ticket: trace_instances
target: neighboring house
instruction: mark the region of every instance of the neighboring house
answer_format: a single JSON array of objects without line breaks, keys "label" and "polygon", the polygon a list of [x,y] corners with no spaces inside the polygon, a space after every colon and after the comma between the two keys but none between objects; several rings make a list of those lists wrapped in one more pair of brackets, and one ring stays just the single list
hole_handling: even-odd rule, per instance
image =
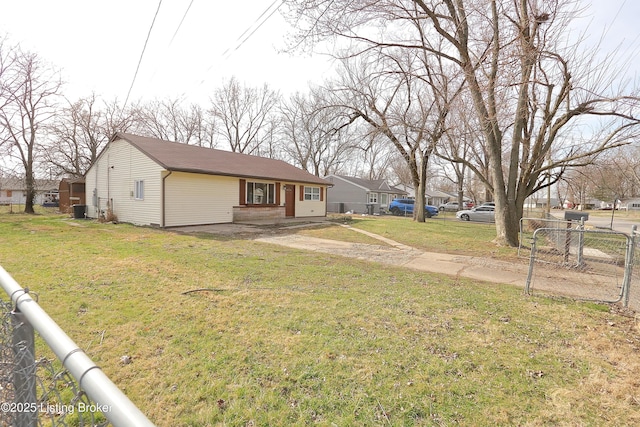
[{"label": "neighboring house", "polygon": [[0,178],[0,205],[19,204],[24,204],[25,202],[26,191],[24,189],[24,180],[13,178]]},{"label": "neighboring house", "polygon": [[396,188],[398,188],[406,193],[405,198],[415,199],[416,190],[410,185],[405,184],[401,184],[396,186]]},{"label": "neighboring house", "polygon": [[[620,202],[618,205],[618,209],[633,210],[640,210],[640,198],[631,198]],[[605,204],[602,201],[600,207],[603,208],[602,204]],[[608,205],[611,206],[611,204]]]},{"label": "neighboring house", "polygon": [[[427,190],[425,193],[426,200],[426,204],[435,206],[437,207],[445,203],[450,200],[451,196],[448,194],[438,190]],[[452,199],[455,201],[456,199]]]},{"label": "neighboring house", "polygon": [[103,217],[129,223],[162,227],[238,222],[263,219],[274,220],[290,217],[326,217],[326,190],[330,183],[283,161],[212,149],[117,132],[100,154],[85,176],[87,205],[86,214],[89,218]]},{"label": "neighboring house", "polygon": [[[526,198],[522,208],[527,209],[546,209],[547,205],[547,200],[546,196],[539,196],[533,195]],[[551,198],[550,203],[551,207],[555,209],[561,207],[562,203],[559,199],[555,198]]]},{"label": "neighboring house", "polygon": [[[12,178],[0,178],[0,205],[19,204],[25,204],[26,200],[26,191],[24,179]],[[41,204],[50,202],[57,197],[57,181],[49,180],[35,179],[36,195],[34,199],[34,204]]]},{"label": "neighboring house", "polygon": [[[456,193],[452,193],[440,191],[438,193],[442,196],[440,197],[445,197],[446,195],[447,199],[443,202],[445,203],[450,202],[456,202],[458,199],[458,194]],[[470,203],[474,203],[474,200],[464,195],[462,199],[464,203],[465,202]]]},{"label": "neighboring house", "polygon": [[386,212],[390,202],[396,198],[406,196],[407,192],[390,185],[384,180],[367,180],[358,178],[339,175],[330,175],[324,178],[334,185],[328,190],[327,199],[327,207],[328,211],[342,213],[348,212],[359,213],[373,213]]},{"label": "neighboring house", "polygon": [[[451,195],[447,193],[437,190],[426,190],[425,193],[425,204],[429,205],[438,206],[445,203],[451,199]],[[409,185],[402,184],[395,187],[398,188],[407,193],[404,197],[414,199],[416,193],[414,188]]]}]

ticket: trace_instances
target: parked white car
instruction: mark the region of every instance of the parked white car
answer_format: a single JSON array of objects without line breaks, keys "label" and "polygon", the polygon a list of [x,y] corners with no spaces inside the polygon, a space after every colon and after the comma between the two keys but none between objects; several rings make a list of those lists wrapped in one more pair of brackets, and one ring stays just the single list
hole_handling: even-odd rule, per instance
[{"label": "parked white car", "polygon": [[473,203],[467,202],[463,202],[463,207],[459,207],[458,203],[456,202],[447,202],[449,203],[442,204],[439,206],[439,210],[442,211],[446,211],[453,212],[457,211],[461,209],[469,209],[473,207]]},{"label": "parked white car", "polygon": [[469,221],[495,222],[495,208],[492,206],[480,206],[469,210],[461,210],[456,213],[456,217],[461,220]]}]

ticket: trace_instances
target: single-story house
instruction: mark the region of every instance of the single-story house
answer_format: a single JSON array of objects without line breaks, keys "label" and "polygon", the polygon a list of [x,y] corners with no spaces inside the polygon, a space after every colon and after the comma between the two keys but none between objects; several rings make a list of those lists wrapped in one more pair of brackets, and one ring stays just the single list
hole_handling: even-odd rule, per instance
[{"label": "single-story house", "polygon": [[443,204],[449,201],[456,201],[457,198],[451,200],[451,195],[447,193],[443,192],[439,190],[428,190],[425,192],[426,202],[428,205],[432,205],[438,207]]},{"label": "single-story house", "polygon": [[87,201],[86,216],[90,218],[106,218],[141,225],[164,227],[240,222],[260,219],[277,220],[283,218],[326,217],[326,190],[330,183],[283,161],[168,141],[124,133],[116,133],[84,176]]},{"label": "single-story house", "polygon": [[[24,178],[0,178],[0,205],[19,204],[26,204],[26,188]],[[36,179],[35,182],[36,194],[34,200],[34,204],[43,204],[52,202],[57,200],[57,182],[52,180]]]},{"label": "single-story house", "polygon": [[340,175],[329,175],[324,178],[334,185],[328,190],[327,197],[327,209],[331,212],[346,213],[344,212],[363,213],[377,213],[386,211],[390,202],[399,197],[405,197],[407,192],[390,185],[384,180],[369,180]]},{"label": "single-story house", "polygon": [[[425,203],[429,205],[438,206],[445,203],[451,199],[452,195],[441,191],[433,189],[435,190],[425,190]],[[406,193],[405,198],[415,199],[416,192],[413,186],[403,184],[395,186]]]},{"label": "single-story house", "polygon": [[[617,204],[618,209],[631,210],[640,210],[640,198],[636,197],[632,198],[626,199]],[[608,205],[610,206],[613,204],[611,203]]]}]

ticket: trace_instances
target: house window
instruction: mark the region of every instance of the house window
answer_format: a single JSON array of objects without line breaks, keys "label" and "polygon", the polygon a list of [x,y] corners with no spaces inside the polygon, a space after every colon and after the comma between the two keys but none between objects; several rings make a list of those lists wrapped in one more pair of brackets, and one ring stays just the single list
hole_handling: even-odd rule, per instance
[{"label": "house window", "polygon": [[12,190],[6,190],[6,193],[7,197],[12,197]]},{"label": "house window", "polygon": [[135,183],[134,194],[134,198],[137,200],[143,200],[144,198],[144,181],[142,180],[136,180]]},{"label": "house window", "polygon": [[304,189],[304,200],[309,201],[320,201],[320,187],[313,187],[305,186]]},{"label": "house window", "polygon": [[381,193],[380,196],[380,203],[382,206],[386,206],[388,203],[388,194],[386,193]]},{"label": "house window", "polygon": [[378,193],[369,193],[368,203],[378,203]]},{"label": "house window", "polygon": [[265,183],[251,182],[247,182],[246,200],[247,204],[275,204],[275,184]]}]

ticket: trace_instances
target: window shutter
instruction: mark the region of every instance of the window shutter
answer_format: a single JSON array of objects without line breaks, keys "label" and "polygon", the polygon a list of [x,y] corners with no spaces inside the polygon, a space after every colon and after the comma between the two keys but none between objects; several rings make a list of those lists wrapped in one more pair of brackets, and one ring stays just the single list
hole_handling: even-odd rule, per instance
[{"label": "window shutter", "polygon": [[324,187],[320,187],[320,201],[324,201],[324,197],[323,199],[324,193]]},{"label": "window shutter", "polygon": [[301,185],[299,187],[300,194],[299,195],[299,199],[300,201],[304,201],[304,187],[305,186]]},{"label": "window shutter", "polygon": [[281,184],[280,182],[276,182],[275,187],[275,204],[279,206],[281,202],[281,193],[280,187],[281,189]]},{"label": "window shutter", "polygon": [[246,203],[246,180],[244,179],[240,179],[239,182],[239,204],[241,205],[245,205]]}]

